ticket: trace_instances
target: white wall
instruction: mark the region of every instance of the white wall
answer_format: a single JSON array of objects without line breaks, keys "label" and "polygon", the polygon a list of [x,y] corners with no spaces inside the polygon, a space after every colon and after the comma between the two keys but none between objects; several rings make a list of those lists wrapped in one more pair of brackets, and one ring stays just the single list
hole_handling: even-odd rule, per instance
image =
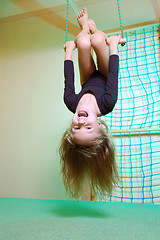
[{"label": "white wall", "polygon": [[61,137],[65,129],[69,124],[72,114],[68,111],[63,102],[63,90],[64,86],[63,67],[64,52],[62,47],[64,43],[65,33],[51,25],[32,17],[24,20],[0,24],[0,30],[1,34],[0,41],[0,197],[18,197],[35,198],[58,199],[70,199],[65,191],[60,174],[60,167],[59,158],[57,150],[60,142]]}]

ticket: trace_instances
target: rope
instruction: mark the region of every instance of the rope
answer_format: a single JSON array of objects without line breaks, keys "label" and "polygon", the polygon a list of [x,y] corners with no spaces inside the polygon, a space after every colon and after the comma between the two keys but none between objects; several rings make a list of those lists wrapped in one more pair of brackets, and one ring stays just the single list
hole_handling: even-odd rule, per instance
[{"label": "rope", "polygon": [[[120,8],[120,4],[119,0],[117,0],[118,11],[119,17],[120,26],[121,32],[121,37],[124,38],[124,34],[123,29],[122,21]],[[123,46],[126,44],[124,43],[122,44],[120,45]]]},{"label": "rope", "polygon": [[69,0],[67,0],[67,4],[66,15],[66,27],[65,40],[65,44],[68,40],[68,29],[69,15]]}]

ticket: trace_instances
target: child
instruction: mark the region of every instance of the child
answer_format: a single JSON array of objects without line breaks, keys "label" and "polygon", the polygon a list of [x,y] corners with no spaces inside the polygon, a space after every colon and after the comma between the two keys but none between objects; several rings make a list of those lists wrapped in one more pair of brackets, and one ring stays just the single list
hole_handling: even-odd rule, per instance
[{"label": "child", "polygon": [[[120,40],[120,36],[115,36],[107,38],[105,34],[97,29],[94,20],[88,19],[86,7],[78,13],[77,20],[81,28],[81,31],[74,41],[67,42],[65,46],[65,55],[64,70],[65,80],[64,101],[69,110],[74,113],[71,126],[64,134],[59,151],[60,152],[63,180],[66,190],[70,190],[71,196],[78,199],[83,192],[84,184],[89,186],[93,194],[98,190],[105,193],[111,194],[113,184],[117,184],[118,180],[118,173],[116,167],[114,146],[112,141],[108,134],[106,125],[101,121],[97,119],[98,116],[105,115],[112,111],[117,100],[118,90],[118,70],[119,62],[117,46]],[[80,80],[82,87],[82,89],[79,94],[75,94],[74,81],[74,68],[72,58],[73,50],[77,47],[78,51],[78,59],[80,75]],[[91,46],[96,54],[98,71],[91,55]],[[83,199],[85,200],[90,200],[90,192],[88,192],[88,196]],[[110,59],[108,59],[108,43],[110,50]]]}]

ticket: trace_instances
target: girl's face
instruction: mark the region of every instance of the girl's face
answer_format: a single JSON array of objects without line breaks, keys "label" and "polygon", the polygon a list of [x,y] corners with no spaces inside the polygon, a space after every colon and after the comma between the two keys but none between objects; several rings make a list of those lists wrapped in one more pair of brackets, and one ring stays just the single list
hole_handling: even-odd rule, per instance
[{"label": "girl's face", "polygon": [[75,113],[72,119],[72,126],[71,128],[73,140],[75,141],[75,143],[82,145],[88,145],[99,136],[100,132],[100,130],[102,127],[101,121],[97,120],[97,115],[90,111],[89,109],[87,110],[83,108],[84,109],[81,109]]}]

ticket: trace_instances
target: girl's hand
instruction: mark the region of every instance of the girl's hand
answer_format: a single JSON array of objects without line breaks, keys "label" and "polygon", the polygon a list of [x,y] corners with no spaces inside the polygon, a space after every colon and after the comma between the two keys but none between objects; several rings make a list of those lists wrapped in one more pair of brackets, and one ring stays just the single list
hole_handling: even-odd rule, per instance
[{"label": "girl's hand", "polygon": [[109,45],[110,51],[110,55],[116,55],[114,54],[118,55],[118,44],[120,43],[120,39],[121,39],[120,35],[118,36],[112,36],[108,38],[107,39],[107,44]]},{"label": "girl's hand", "polygon": [[[106,42],[110,47],[111,43],[112,45],[116,45],[121,44],[123,47],[127,41],[126,42],[126,38],[121,38],[120,35],[118,36],[112,36],[107,38]],[[118,44],[117,42],[118,40]]]},{"label": "girl's hand", "polygon": [[64,47],[65,51],[65,60],[72,60],[72,55],[73,51],[76,47],[76,45],[74,41],[70,41],[66,42],[66,43]]},{"label": "girl's hand", "polygon": [[76,47],[76,45],[74,41],[70,41],[66,42],[66,44],[64,46],[65,51],[68,50],[69,50],[73,51]]},{"label": "girl's hand", "polygon": [[106,41],[109,46],[112,45],[118,45],[120,42],[121,36],[120,35],[118,36],[112,36],[107,38],[107,41]]}]

